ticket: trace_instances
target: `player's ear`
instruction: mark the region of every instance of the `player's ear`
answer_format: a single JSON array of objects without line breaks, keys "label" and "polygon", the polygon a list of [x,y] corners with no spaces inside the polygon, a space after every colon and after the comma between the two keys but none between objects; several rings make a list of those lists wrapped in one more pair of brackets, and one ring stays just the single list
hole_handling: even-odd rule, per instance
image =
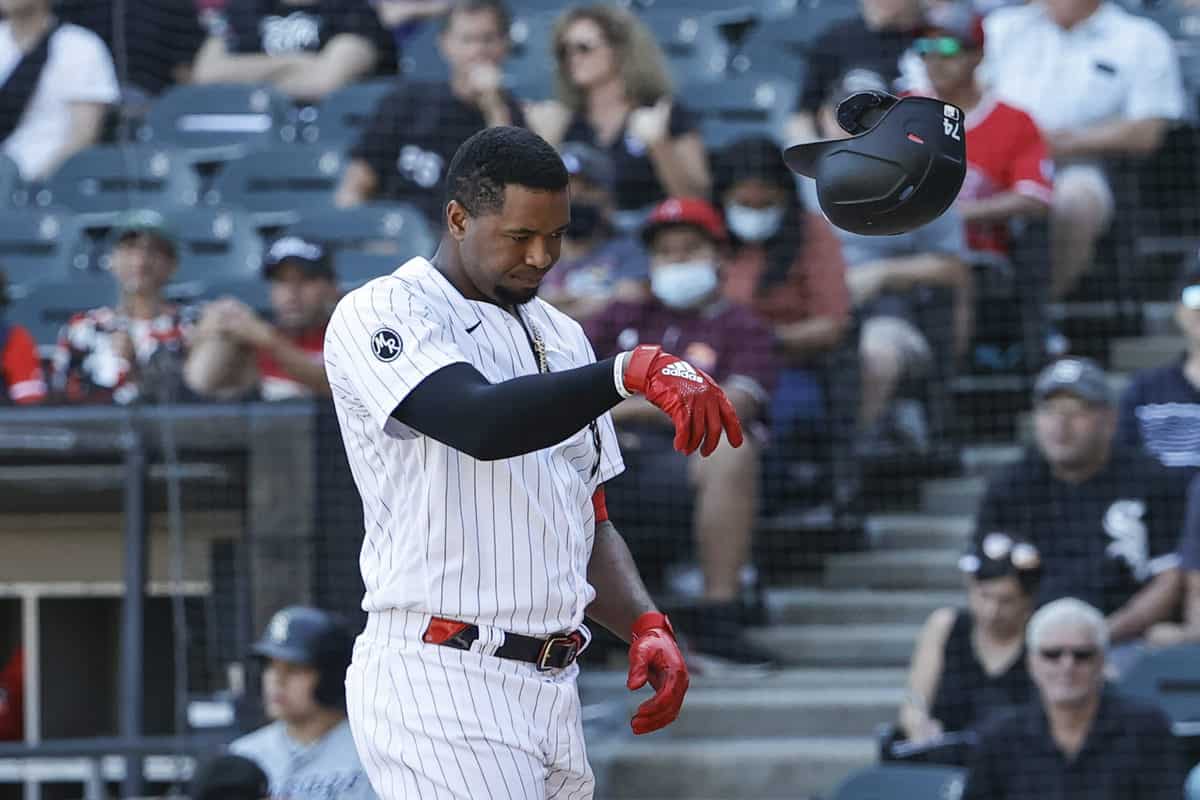
[{"label": "player's ear", "polygon": [[466,209],[456,200],[450,200],[447,205],[445,214],[447,222],[447,228],[451,236],[457,241],[461,241],[465,238],[467,222],[469,215]]}]

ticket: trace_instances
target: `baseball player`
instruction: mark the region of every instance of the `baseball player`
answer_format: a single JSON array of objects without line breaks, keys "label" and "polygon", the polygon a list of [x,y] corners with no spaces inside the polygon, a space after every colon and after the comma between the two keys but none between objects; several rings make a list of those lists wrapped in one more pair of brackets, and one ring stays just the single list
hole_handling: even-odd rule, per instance
[{"label": "baseball player", "polygon": [[594,779],[584,751],[575,661],[590,639],[584,614],[630,643],[629,689],[651,683],[656,693],[639,707],[630,724],[638,734],[662,728],[677,717],[688,683],[687,669],[668,619],[655,608],[605,507],[603,484],[624,469],[608,410],[637,392],[673,417],[677,449],[709,455],[724,433],[733,447],[742,444],[741,427],[727,398],[707,374],[657,347],[641,346],[598,363],[579,325],[536,297],[540,282],[559,257],[560,241],[570,221],[567,172],[555,149],[525,128],[495,127],[477,133],[460,146],[448,169],[444,240],[432,260],[418,258],[350,293],[338,305],[326,333],[325,360],[345,446],[364,506],[366,534],[361,556],[368,620],[347,675],[349,722],[371,782],[382,798],[531,800],[592,797]]},{"label": "baseball player", "polygon": [[273,616],[262,638],[251,648],[254,655],[265,660],[262,678],[262,691],[267,714],[274,722],[231,743],[230,753],[253,760],[268,775],[271,797],[292,800],[373,800],[375,796],[361,765],[346,719],[344,677],[351,658],[353,638],[346,626],[334,615],[316,608],[296,606],[283,609]]}]

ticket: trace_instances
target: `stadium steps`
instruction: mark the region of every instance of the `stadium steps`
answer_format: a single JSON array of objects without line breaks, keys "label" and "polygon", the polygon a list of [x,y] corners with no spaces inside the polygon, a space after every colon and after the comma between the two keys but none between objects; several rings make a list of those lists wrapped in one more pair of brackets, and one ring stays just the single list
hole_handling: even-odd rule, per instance
[{"label": "stadium steps", "polygon": [[866,529],[872,548],[888,550],[905,549],[957,548],[964,544],[970,533],[973,523],[971,515],[933,515],[913,513],[874,514],[866,520]]},{"label": "stadium steps", "polygon": [[881,624],[921,624],[936,608],[961,603],[961,593],[955,590],[921,591],[879,591],[868,589],[851,589],[840,591],[806,588],[787,588],[769,593],[768,600],[772,620],[779,625],[856,625],[866,621]]},{"label": "stadium steps", "polygon": [[883,667],[900,667],[907,664],[920,626],[913,624],[886,624],[862,623],[855,625],[775,625],[751,630],[751,641],[769,650],[785,664],[809,666],[838,667],[842,666]]},{"label": "stadium steps", "polygon": [[913,589],[918,590],[941,589],[953,590],[961,587],[961,579],[957,570],[957,560],[960,554],[957,549],[941,548],[937,549],[880,550],[857,553],[831,555],[826,561],[823,584],[826,588],[837,589],[869,588],[874,589]]},{"label": "stadium steps", "polygon": [[986,479],[981,476],[965,477],[936,479],[925,482],[920,490],[920,508],[922,512],[933,515],[949,516],[974,515],[986,488]]}]

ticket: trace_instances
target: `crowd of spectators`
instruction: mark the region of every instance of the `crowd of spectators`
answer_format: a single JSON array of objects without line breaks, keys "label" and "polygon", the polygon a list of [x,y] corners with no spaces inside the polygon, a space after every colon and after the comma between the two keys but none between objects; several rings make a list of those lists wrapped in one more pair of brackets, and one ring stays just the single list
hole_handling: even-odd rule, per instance
[{"label": "crowd of spectators", "polygon": [[[906,388],[943,375],[937,363],[962,363],[970,352],[981,269],[1047,274],[1047,298],[1062,301],[1085,279],[1121,203],[1108,170],[1113,160],[1148,156],[1190,111],[1174,46],[1162,27],[1107,0],[1044,0],[1004,4],[982,17],[969,2],[861,0],[861,13],[830,25],[809,46],[786,142],[847,136],[836,121],[837,103],[863,89],[932,94],[963,109],[969,168],[958,202],[936,222],[898,237],[865,237],[834,229],[818,211],[812,189],[784,166],[778,140],[762,134],[706,143],[700,112],[682,103],[664,51],[636,12],[604,3],[571,8],[557,16],[548,44],[555,98],[520,98],[505,81],[512,19],[502,0],[225,0],[195,14],[189,4],[124,3],[124,22],[86,2],[0,0],[0,142],[26,182],[43,181],[75,153],[104,140],[114,109],[181,83],[267,83],[300,104],[313,104],[356,82],[383,76],[395,81],[351,147],[329,207],[401,202],[414,206],[437,235],[445,228],[441,184],[457,145],[485,126],[527,125],[559,149],[571,177],[572,220],[541,296],[583,323],[600,358],[638,343],[661,343],[721,381],[749,432],[744,448],[721,447],[703,462],[676,454],[660,415],[634,398],[614,410],[628,471],[608,487],[613,513],[654,587],[665,591],[672,563],[695,560],[700,586],[673,616],[697,654],[758,667],[772,661],[743,636],[756,614],[745,600],[754,532],[768,496],[789,480],[768,470],[768,453],[829,434],[838,413],[854,417],[845,446],[864,460],[895,451],[917,456],[930,450],[928,409]],[[1200,638],[1200,347],[1199,267],[1182,276],[1172,297],[1188,349],[1178,362],[1140,374],[1119,398],[1101,367],[1084,358],[1059,358],[1038,375],[1032,395],[1033,442],[1019,463],[991,478],[962,567],[967,587],[965,608],[941,608],[928,619],[917,644],[899,729],[917,744],[953,731],[979,730],[968,797],[1047,797],[1027,776],[1072,786],[1068,796],[1164,796],[1180,781],[1162,719],[1104,687],[1148,650]],[[72,316],[45,359],[27,329],[0,320],[0,375],[5,403],[128,403],[321,397],[330,392],[319,361],[325,325],[341,291],[332,244],[276,230],[267,239],[259,277],[269,286],[267,309],[230,296],[199,305],[176,302],[166,291],[184,253],[161,209],[132,209],[113,222],[104,244],[116,301]],[[396,73],[407,44],[426,26],[435,26],[446,79],[416,82]],[[856,409],[836,408],[828,396],[833,354],[853,352],[861,379]],[[1029,262],[1014,245],[1025,225],[1048,224],[1046,258]],[[134,47],[162,39],[136,32],[170,17],[172,47]],[[1104,794],[1143,778],[1154,786]],[[0,274],[0,306],[11,301]]]}]

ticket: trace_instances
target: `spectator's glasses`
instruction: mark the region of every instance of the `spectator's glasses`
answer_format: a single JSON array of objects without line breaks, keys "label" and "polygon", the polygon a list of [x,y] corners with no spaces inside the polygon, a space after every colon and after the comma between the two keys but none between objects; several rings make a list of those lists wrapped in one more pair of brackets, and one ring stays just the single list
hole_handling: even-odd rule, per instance
[{"label": "spectator's glasses", "polygon": [[559,44],[557,51],[557,56],[559,60],[565,60],[572,56],[583,55],[587,55],[599,49],[601,45],[598,42],[589,40],[577,40],[573,41],[565,41]]},{"label": "spectator's glasses", "polygon": [[1180,296],[1180,302],[1187,308],[1193,310],[1200,310],[1200,285],[1190,285],[1183,289]]},{"label": "spectator's glasses", "polygon": [[1074,662],[1080,664],[1085,664],[1090,663],[1097,655],[1099,651],[1095,648],[1077,648],[1047,647],[1039,650],[1039,654],[1043,659],[1053,662],[1060,662],[1065,655],[1070,655]]},{"label": "spectator's glasses", "polygon": [[[1035,546],[1027,542],[1018,542],[1006,533],[994,532],[986,535],[983,539],[980,548],[984,556],[993,561],[999,561],[1007,558],[1016,570],[1023,571],[1036,569],[1041,565],[1040,554]],[[959,559],[959,570],[973,574],[979,572],[982,562],[979,556],[973,553],[968,553]]]},{"label": "spectator's glasses", "polygon": [[915,52],[922,57],[932,55],[947,57],[957,56],[964,52],[965,48],[961,41],[953,37],[940,36],[938,37],[925,37],[916,39],[913,45]]}]

